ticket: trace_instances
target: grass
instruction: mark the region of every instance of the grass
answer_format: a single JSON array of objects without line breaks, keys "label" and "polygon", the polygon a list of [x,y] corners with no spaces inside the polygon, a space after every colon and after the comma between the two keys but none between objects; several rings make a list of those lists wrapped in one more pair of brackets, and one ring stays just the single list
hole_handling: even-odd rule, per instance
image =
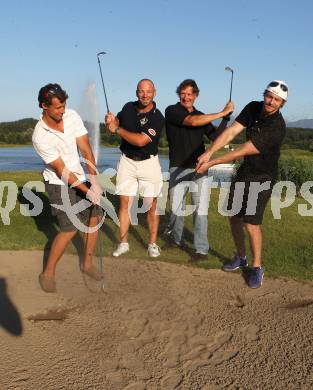
[{"label": "grass", "polygon": [[[278,277],[290,277],[298,279],[308,279],[313,280],[313,239],[312,235],[313,227],[313,217],[301,217],[298,213],[298,204],[306,203],[303,199],[297,198],[293,205],[281,211],[282,218],[278,220],[273,219],[270,203],[266,210],[263,225],[264,240],[263,261],[267,276]],[[56,220],[51,216],[49,203],[45,194],[36,193],[41,197],[44,205],[43,212],[37,217],[29,217],[21,215],[20,208],[20,203],[27,203],[21,192],[22,186],[30,180],[42,180],[40,173],[32,172],[2,172],[0,176],[1,181],[14,181],[18,187],[18,200],[15,207],[10,213],[10,225],[4,225],[1,213],[0,218],[0,250],[30,250],[37,249],[42,250],[48,246],[57,231]],[[198,264],[204,268],[220,268],[223,262],[231,257],[234,249],[227,218],[220,215],[217,210],[219,190],[213,188],[210,200],[208,222],[209,220],[209,233],[210,251],[209,260]],[[126,256],[130,258],[139,258],[149,260],[146,249],[148,237],[148,232],[144,214],[139,216],[139,224],[131,227],[129,239],[131,250]],[[192,249],[192,217],[186,217],[186,239],[188,251],[174,249],[163,251],[159,260],[164,261],[186,264]],[[118,227],[108,218],[104,222],[102,238],[104,243],[104,255],[111,255],[113,249],[118,242]],[[165,242],[162,236],[167,220],[167,215],[161,216],[159,244],[162,248]],[[2,192],[2,208],[6,204],[6,191]],[[116,197],[111,196],[111,200],[117,208],[117,201]],[[76,250],[73,245],[68,249],[74,254]]]},{"label": "grass", "polygon": [[18,144],[14,144],[0,143],[0,148],[6,148],[21,147],[27,147],[32,146],[32,143]]},{"label": "grass", "polygon": [[309,150],[295,149],[282,149],[281,152],[281,156],[284,158],[288,158],[292,157],[298,159],[302,159],[307,161],[309,160],[313,162],[313,152],[307,151]]}]

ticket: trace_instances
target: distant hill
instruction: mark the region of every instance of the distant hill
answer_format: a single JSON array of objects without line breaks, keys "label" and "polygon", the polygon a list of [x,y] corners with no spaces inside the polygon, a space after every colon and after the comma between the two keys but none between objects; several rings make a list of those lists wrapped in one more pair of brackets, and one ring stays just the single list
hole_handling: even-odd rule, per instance
[{"label": "distant hill", "polygon": [[300,128],[313,129],[313,119],[303,119],[295,121],[287,122],[287,127]]},{"label": "distant hill", "polygon": [[33,130],[38,120],[31,118],[26,118],[17,121],[5,122],[0,122],[0,143],[5,144],[26,144],[31,142],[31,138]]},{"label": "distant hill", "polygon": [[0,125],[0,131],[6,131],[21,132],[25,131],[30,128],[34,128],[38,120],[31,118],[25,118],[20,120],[8,122],[1,122]]},{"label": "distant hill", "polygon": [[[298,128],[309,129],[313,129],[313,119],[300,119],[302,120],[292,121],[286,121],[286,123],[287,127],[292,128]],[[217,120],[212,123],[216,126],[218,126],[220,122],[220,120]],[[231,120],[233,120],[236,118],[232,117]]]}]

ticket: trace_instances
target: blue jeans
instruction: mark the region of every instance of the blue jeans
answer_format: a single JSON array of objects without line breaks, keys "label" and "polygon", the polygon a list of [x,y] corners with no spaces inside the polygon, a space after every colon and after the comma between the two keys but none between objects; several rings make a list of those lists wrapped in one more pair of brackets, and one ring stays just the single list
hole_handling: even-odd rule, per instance
[{"label": "blue jeans", "polygon": [[[209,189],[207,173],[201,175],[195,173],[194,169],[190,168],[171,167],[169,170],[170,174],[169,186],[169,190],[171,213],[169,223],[166,231],[171,234],[176,244],[181,245],[184,239],[183,235],[184,225],[184,216],[193,214],[193,229],[194,247],[197,253],[207,254],[209,249],[208,238],[208,207]],[[191,205],[186,206],[186,198],[188,190],[191,195]]]}]

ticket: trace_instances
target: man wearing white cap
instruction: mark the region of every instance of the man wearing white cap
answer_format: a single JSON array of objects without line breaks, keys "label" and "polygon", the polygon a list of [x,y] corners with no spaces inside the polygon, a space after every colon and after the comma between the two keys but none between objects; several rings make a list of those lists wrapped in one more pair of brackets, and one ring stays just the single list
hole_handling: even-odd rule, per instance
[{"label": "man wearing white cap", "polygon": [[[284,106],[288,96],[288,85],[282,81],[275,80],[268,84],[263,95],[263,102],[252,101],[244,108],[230,127],[221,134],[198,160],[196,171],[202,173],[214,165],[227,163],[236,159],[244,158],[231,185],[228,201],[227,210],[231,209],[230,224],[236,251],[234,257],[223,265],[223,271],[232,271],[242,267],[245,271],[245,275],[248,286],[252,288],[257,288],[261,286],[264,273],[261,263],[262,243],[262,234],[261,227],[264,211],[271,194],[273,186],[277,178],[278,170],[278,162],[280,154],[280,148],[286,132],[285,122],[279,110]],[[246,142],[237,149],[216,158],[212,159],[214,153],[232,141],[232,140],[246,128]],[[248,232],[253,259],[252,266],[249,269],[245,250],[244,229]]]}]

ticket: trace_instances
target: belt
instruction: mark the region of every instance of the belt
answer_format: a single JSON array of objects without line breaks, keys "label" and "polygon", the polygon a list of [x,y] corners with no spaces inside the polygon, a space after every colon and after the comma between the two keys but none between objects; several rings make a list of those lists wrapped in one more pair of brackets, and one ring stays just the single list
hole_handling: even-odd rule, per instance
[{"label": "belt", "polygon": [[128,158],[132,159],[134,161],[143,161],[149,159],[154,156],[156,155],[145,155],[139,156],[128,153],[124,153],[124,155]]}]

